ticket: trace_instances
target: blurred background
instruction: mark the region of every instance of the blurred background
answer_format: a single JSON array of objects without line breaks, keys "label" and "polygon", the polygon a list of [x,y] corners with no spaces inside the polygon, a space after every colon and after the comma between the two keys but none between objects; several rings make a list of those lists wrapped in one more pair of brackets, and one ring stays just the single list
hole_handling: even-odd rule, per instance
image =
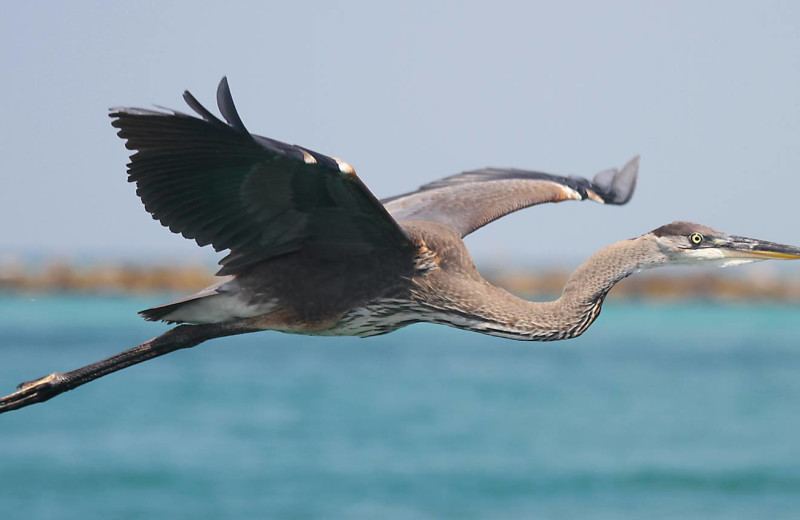
[{"label": "blurred background", "polygon": [[[572,203],[543,206],[509,216],[468,237],[467,242],[483,274],[519,294],[538,299],[557,295],[564,277],[595,249],[675,220],[691,220],[741,235],[800,245],[794,209],[800,182],[800,4],[779,1],[755,2],[230,2],[224,5],[178,2],[11,2],[0,19],[0,354],[0,393],[9,393],[17,382],[97,360],[156,335],[166,327],[140,321],[136,311],[208,284],[220,255],[171,234],[146,214],[124,174],[128,152],[109,124],[108,107],[160,105],[185,110],[180,94],[187,88],[211,108],[218,79],[227,74],[241,116],[250,131],[344,158],[379,198],[407,191],[436,178],[483,166],[516,167],[584,177],[642,155],[638,192],[624,208]],[[521,344],[423,324],[370,340],[305,338],[269,333],[222,340],[124,371],[47,403],[0,417],[0,510],[14,518],[152,517],[365,518],[795,518],[800,507],[799,266],[764,263],[729,271],[666,270],[624,281],[596,324],[583,337],[558,345]]]}]

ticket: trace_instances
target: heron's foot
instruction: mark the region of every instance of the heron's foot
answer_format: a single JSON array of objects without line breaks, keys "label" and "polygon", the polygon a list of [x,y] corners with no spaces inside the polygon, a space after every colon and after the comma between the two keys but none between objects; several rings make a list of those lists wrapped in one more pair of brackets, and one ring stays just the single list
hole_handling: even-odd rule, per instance
[{"label": "heron's foot", "polygon": [[64,391],[59,384],[65,380],[64,375],[57,373],[53,373],[49,375],[36,380],[24,382],[18,385],[19,391],[0,398],[0,413],[16,409],[36,403],[46,401]]},{"label": "heron's foot", "polygon": [[59,373],[52,373],[48,375],[38,379],[23,382],[17,385],[17,389],[21,390],[25,390],[34,386],[44,385],[48,384],[51,385],[59,382],[65,379],[63,375]]}]

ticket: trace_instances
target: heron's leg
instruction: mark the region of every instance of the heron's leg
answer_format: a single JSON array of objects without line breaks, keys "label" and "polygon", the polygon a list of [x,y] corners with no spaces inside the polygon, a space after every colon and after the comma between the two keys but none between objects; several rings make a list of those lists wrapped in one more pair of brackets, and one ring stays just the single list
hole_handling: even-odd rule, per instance
[{"label": "heron's leg", "polygon": [[155,338],[105,359],[65,373],[54,373],[39,379],[20,384],[17,392],[0,398],[0,413],[6,412],[48,400],[55,396],[108,374],[159,356],[181,349],[193,347],[209,339],[254,331],[231,324],[209,324],[207,325],[180,325]]}]

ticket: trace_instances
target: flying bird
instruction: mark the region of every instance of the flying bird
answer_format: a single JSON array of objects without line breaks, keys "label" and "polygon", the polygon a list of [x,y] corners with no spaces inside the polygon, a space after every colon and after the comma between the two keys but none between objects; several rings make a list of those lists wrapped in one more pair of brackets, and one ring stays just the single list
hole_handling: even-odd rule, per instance
[{"label": "flying bird", "polygon": [[192,296],[140,312],[145,319],[180,324],[161,335],[114,356],[69,372],[52,374],[20,385],[20,390],[0,399],[0,413],[43,401],[112,372],[217,337],[267,330],[301,334],[371,336],[388,333],[416,322],[431,322],[516,340],[547,341],[571,339],[584,333],[599,315],[606,294],[620,280],[640,270],[672,264],[738,264],[764,259],[800,259],[800,248],[732,235],[691,222],[675,222],[599,250],[574,271],[557,301],[528,302],[486,282],[476,270],[462,237],[509,213],[540,203],[585,200],[614,205],[627,204],[634,191],[638,169],[638,157],[619,170],[604,170],[590,180],[515,169],[490,168],[457,174],[422,186],[419,190],[382,200],[377,200],[346,162],[305,148],[248,133],[234,105],[225,77],[217,89],[217,102],[224,121],[212,114],[187,91],[183,99],[200,117],[164,109],[116,108],[109,115],[132,154],[127,174],[150,215],[173,232],[228,253],[220,262],[223,281]]}]

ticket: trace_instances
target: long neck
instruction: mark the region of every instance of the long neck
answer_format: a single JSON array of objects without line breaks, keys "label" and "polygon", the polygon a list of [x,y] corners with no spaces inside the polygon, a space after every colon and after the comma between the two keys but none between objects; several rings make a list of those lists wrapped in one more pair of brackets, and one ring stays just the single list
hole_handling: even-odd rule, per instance
[{"label": "long neck", "polygon": [[653,251],[654,245],[639,238],[614,243],[596,252],[579,266],[572,274],[566,283],[563,294],[556,303],[569,307],[582,307],[601,304],[610,289],[621,280],[642,269],[654,266],[652,258],[660,258]]},{"label": "long neck", "polygon": [[480,291],[471,291],[470,295],[461,294],[462,312],[447,320],[440,320],[451,325],[499,336],[522,340],[545,341],[573,338],[583,333],[599,315],[602,303],[607,293],[617,282],[641,269],[652,266],[653,255],[646,243],[642,243],[638,238],[614,244],[598,251],[577,268],[570,277],[560,298],[552,302],[530,302],[517,297],[484,281]]}]

